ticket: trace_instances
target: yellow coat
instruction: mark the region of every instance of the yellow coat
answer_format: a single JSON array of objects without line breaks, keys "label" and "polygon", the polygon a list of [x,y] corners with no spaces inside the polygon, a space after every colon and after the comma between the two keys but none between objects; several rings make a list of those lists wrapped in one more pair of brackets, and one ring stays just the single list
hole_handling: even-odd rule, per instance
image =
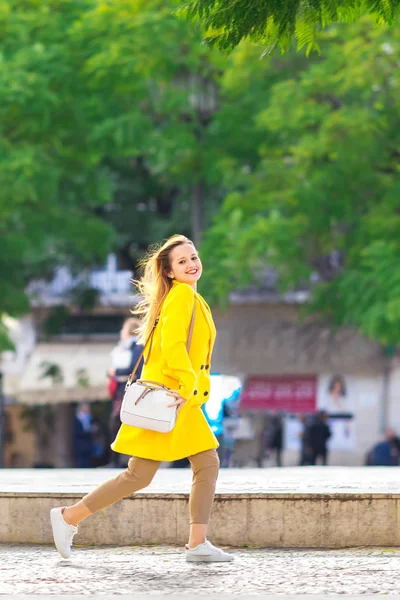
[{"label": "yellow coat", "polygon": [[[173,281],[173,285],[163,304],[159,322],[155,329],[151,351],[141,374],[142,379],[156,381],[179,392],[187,400],[179,411],[174,429],[168,433],[163,433],[122,425],[112,446],[113,451],[138,457],[161,461],[174,461],[200,452],[218,447],[218,443],[201,409],[201,405],[208,400],[210,389],[210,363],[216,332],[210,309],[204,299],[187,284]],[[186,349],[187,340],[194,303],[196,301],[196,312],[189,356]]]}]

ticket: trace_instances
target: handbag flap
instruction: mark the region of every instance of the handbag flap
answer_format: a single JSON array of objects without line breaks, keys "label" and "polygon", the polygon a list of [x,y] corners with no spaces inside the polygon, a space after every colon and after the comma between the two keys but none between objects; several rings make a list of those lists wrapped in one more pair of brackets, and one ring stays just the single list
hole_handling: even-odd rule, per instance
[{"label": "handbag flap", "polygon": [[152,418],[159,420],[164,420],[169,422],[176,415],[176,406],[172,407],[168,407],[169,404],[174,402],[174,398],[167,396],[165,390],[156,389],[149,391],[136,403],[137,399],[143,394],[144,386],[134,383],[129,386],[125,394],[122,409],[122,410],[141,417]]}]

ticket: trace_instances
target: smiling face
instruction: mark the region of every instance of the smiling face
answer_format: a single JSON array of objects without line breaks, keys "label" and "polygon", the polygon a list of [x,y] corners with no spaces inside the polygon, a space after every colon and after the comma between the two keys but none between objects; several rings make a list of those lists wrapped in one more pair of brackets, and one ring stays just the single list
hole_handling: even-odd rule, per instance
[{"label": "smiling face", "polygon": [[184,243],[172,249],[169,255],[170,266],[170,270],[168,273],[168,277],[182,283],[187,283],[196,290],[196,282],[200,279],[202,272],[202,265],[196,250],[192,244],[188,243]]}]

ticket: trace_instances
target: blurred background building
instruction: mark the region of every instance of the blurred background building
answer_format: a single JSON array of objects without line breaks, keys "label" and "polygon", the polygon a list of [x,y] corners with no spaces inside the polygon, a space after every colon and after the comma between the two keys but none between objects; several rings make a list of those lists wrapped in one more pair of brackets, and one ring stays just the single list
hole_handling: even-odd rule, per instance
[{"label": "blurred background building", "polygon": [[[400,429],[400,415],[397,409],[400,380],[400,365],[393,360],[389,386],[387,380],[387,360],[380,345],[367,340],[348,328],[333,333],[331,329],[309,319],[302,323],[298,313],[306,297],[305,293],[280,296],[270,281],[262,288],[242,290],[232,294],[227,310],[215,309],[214,316],[218,332],[213,361],[212,389],[209,402],[204,407],[208,419],[221,444],[221,457],[226,445],[232,449],[232,458],[228,466],[257,466],[263,433],[272,417],[282,415],[283,433],[283,465],[297,465],[299,460],[302,427],[301,418],[325,409],[329,413],[332,436],[329,442],[331,464],[363,464],[368,450],[389,424]],[[118,269],[116,255],[110,255],[103,269],[89,271],[81,291],[86,299],[78,305],[70,296],[78,284],[66,269],[60,268],[51,282],[35,281],[29,287],[31,314],[19,320],[8,318],[7,323],[16,350],[3,353],[3,391],[5,398],[5,431],[4,462],[8,467],[26,467],[37,466],[64,467],[73,465],[73,425],[77,404],[89,402],[93,418],[97,421],[101,450],[97,458],[98,466],[109,464],[107,425],[111,406],[107,388],[107,372],[110,366],[111,351],[117,342],[123,320],[128,317],[135,300],[132,294],[132,272]],[[266,455],[261,464],[273,464]]]}]

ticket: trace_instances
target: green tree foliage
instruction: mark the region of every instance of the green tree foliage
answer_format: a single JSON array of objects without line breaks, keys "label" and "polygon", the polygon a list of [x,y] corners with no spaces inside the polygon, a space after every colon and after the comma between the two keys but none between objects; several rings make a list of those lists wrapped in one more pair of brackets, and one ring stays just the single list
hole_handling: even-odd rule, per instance
[{"label": "green tree foliage", "polygon": [[[215,298],[224,299],[231,289],[262,278],[266,264],[276,270],[282,290],[311,288],[311,309],[331,319],[333,323],[355,325],[368,335],[385,343],[397,343],[400,337],[400,150],[400,108],[398,60],[400,45],[400,29],[377,30],[365,19],[352,26],[333,29],[322,37],[323,54],[297,65],[295,78],[289,52],[286,65],[278,58],[252,66],[253,77],[257,77],[265,91],[265,101],[249,118],[258,132],[258,155],[246,164],[232,153],[230,165],[231,177],[226,172],[226,178],[236,182],[235,188],[227,195],[220,214],[207,236],[204,248],[207,255],[211,256],[206,287],[213,292]],[[243,48],[236,53],[232,74],[225,72],[225,82],[248,77],[247,61],[242,61]]]},{"label": "green tree foliage", "polygon": [[74,264],[91,263],[103,258],[109,246],[111,228],[96,215],[97,207],[110,200],[110,184],[95,143],[90,138],[95,112],[91,106],[92,101],[80,79],[73,45],[67,34],[78,12],[86,9],[89,2],[20,0],[21,2],[2,2],[0,9],[0,296],[0,314],[5,311],[15,315],[28,307],[24,289],[29,280],[36,275],[46,275],[57,263]]},{"label": "green tree foliage", "polygon": [[32,278],[51,274],[55,265],[64,264],[76,269],[99,262],[111,248],[119,250],[129,267],[133,266],[141,251],[151,243],[178,230],[191,234],[190,219],[194,184],[202,185],[205,223],[213,209],[215,196],[211,188],[216,176],[213,170],[213,132],[210,126],[218,101],[218,77],[223,59],[216,53],[212,60],[209,51],[200,45],[201,35],[172,14],[177,2],[164,3],[160,0],[111,2],[94,0],[5,0],[0,8],[0,313],[16,314],[29,309],[24,289]]},{"label": "green tree foliage", "polygon": [[201,36],[191,26],[172,15],[177,2],[156,0],[133,2],[125,0],[117,3],[106,2],[98,3],[77,22],[72,32],[73,43],[85,57],[81,67],[82,74],[88,82],[90,93],[102,99],[103,114],[92,131],[92,136],[103,156],[113,182],[113,201],[106,209],[107,220],[112,223],[118,232],[117,245],[131,267],[147,245],[180,229],[190,235],[194,187],[195,183],[201,183],[206,192],[202,196],[204,225],[213,209],[213,142],[212,118],[218,107],[218,80],[221,68],[225,61],[216,53],[212,54],[200,44]]},{"label": "green tree foliage", "polygon": [[204,41],[211,47],[216,47],[223,51],[231,51],[243,40],[248,39],[266,47],[265,54],[270,54],[278,45],[283,52],[289,49],[292,39],[296,40],[299,49],[305,47],[308,52],[319,48],[317,37],[319,31],[337,23],[352,23],[367,13],[379,24],[393,24],[400,11],[400,0],[324,0],[213,0],[187,0],[178,12],[189,19],[199,23],[206,32]]},{"label": "green tree foliage", "polygon": [[227,58],[201,44],[201,35],[191,24],[174,16],[178,1],[146,0],[111,2],[104,0],[8,0],[0,6],[0,312],[16,313],[28,308],[24,290],[30,278],[49,273],[60,262],[77,268],[100,261],[111,247],[117,249],[131,268],[146,246],[178,230],[191,235],[193,209],[201,203],[205,227],[223,204],[202,246],[207,272],[201,289],[218,300],[226,299],[231,289],[257,279],[267,266],[276,269],[282,289],[313,285],[312,307],[338,323],[351,323],[381,341],[398,340],[398,243],[399,79],[398,71],[399,35],[396,29],[374,28],[369,19],[361,19],[354,25],[331,28],[321,36],[321,56],[289,52],[260,62],[256,46],[244,43]]}]

